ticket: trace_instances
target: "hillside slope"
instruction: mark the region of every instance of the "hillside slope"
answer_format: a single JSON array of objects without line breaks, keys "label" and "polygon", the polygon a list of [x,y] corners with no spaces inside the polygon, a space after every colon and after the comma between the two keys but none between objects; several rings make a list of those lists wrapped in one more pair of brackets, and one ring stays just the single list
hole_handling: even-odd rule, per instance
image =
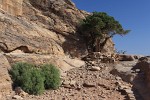
[{"label": "hillside slope", "polygon": [[[69,0],[7,0],[3,0],[0,4],[0,59],[2,59],[0,62],[0,67],[2,74],[0,74],[0,79],[2,79],[0,82],[1,89],[0,92],[2,92],[5,94],[6,90],[11,91],[11,81],[8,73],[8,69],[12,67],[10,66],[15,63],[20,61],[38,64],[48,63],[52,63],[56,65],[61,69],[62,73],[72,68],[77,67],[84,66],[85,64],[84,62],[78,59],[71,59],[75,57],[79,58],[87,54],[86,47],[84,41],[77,32],[77,26],[80,20],[85,18],[89,13],[77,9],[74,4]],[[105,47],[105,52],[109,52],[113,53],[114,47],[113,43],[110,39]]]}]

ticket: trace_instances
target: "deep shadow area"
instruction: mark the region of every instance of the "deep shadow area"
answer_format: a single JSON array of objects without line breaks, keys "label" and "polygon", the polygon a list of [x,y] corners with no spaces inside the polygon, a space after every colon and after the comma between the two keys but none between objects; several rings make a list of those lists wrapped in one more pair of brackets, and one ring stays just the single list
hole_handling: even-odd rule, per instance
[{"label": "deep shadow area", "polygon": [[86,55],[88,54],[88,53],[85,42],[81,35],[78,34],[80,33],[73,33],[75,34],[69,33],[69,35],[65,36],[65,40],[67,40],[62,44],[63,50],[64,48],[64,52],[72,57],[82,58]]}]

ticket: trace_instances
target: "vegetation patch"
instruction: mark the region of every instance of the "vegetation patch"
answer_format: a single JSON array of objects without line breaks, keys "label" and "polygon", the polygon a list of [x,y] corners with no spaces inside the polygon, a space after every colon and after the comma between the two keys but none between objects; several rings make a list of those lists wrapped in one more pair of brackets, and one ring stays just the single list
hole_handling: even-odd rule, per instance
[{"label": "vegetation patch", "polygon": [[107,41],[108,40],[113,37],[113,36],[119,34],[117,35],[121,35],[121,36],[126,34],[130,32],[130,30],[124,30],[124,29],[120,23],[113,17],[108,15],[107,13],[103,12],[92,12],[94,13],[88,16],[83,20],[81,22],[79,28],[80,33],[82,34],[86,41],[87,45],[87,47],[91,49],[92,51],[96,52],[100,52],[102,50],[105,45]]},{"label": "vegetation patch", "polygon": [[60,77],[60,73],[59,69],[57,69],[54,65],[50,64],[46,64],[41,67],[42,68],[42,72],[45,78],[44,85],[45,83],[45,88],[48,89],[57,89],[60,85],[61,82]]},{"label": "vegetation patch", "polygon": [[30,94],[35,94],[33,95],[42,94],[45,89],[57,89],[60,85],[60,73],[58,68],[53,65],[49,64],[42,65],[40,68],[38,68],[31,64],[20,62],[18,63],[17,63],[13,65],[11,70],[9,70],[9,74],[11,75],[11,78],[13,82],[13,87],[20,87],[26,92]]}]

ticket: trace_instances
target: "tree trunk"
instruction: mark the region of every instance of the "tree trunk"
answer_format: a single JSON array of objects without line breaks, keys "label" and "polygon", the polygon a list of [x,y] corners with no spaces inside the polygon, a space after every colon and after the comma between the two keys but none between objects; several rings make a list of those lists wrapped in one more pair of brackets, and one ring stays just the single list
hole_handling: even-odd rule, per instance
[{"label": "tree trunk", "polygon": [[100,52],[100,38],[96,38],[96,42],[95,40],[96,43],[95,52]]}]

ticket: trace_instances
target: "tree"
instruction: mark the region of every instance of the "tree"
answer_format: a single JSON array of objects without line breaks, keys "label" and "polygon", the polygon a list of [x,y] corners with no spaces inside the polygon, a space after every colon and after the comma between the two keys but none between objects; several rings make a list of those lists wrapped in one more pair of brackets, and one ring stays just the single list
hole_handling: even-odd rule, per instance
[{"label": "tree", "polygon": [[116,21],[113,17],[108,15],[107,13],[103,12],[92,12],[94,13],[88,16],[83,20],[82,21],[80,27],[80,32],[84,35],[82,36],[86,37],[88,48],[89,46],[92,50],[92,51],[96,52],[100,52],[102,50],[106,43],[108,39],[113,37],[113,36],[117,34],[122,35],[128,34],[127,33],[131,30],[124,30],[122,26],[119,22],[120,21]]}]

